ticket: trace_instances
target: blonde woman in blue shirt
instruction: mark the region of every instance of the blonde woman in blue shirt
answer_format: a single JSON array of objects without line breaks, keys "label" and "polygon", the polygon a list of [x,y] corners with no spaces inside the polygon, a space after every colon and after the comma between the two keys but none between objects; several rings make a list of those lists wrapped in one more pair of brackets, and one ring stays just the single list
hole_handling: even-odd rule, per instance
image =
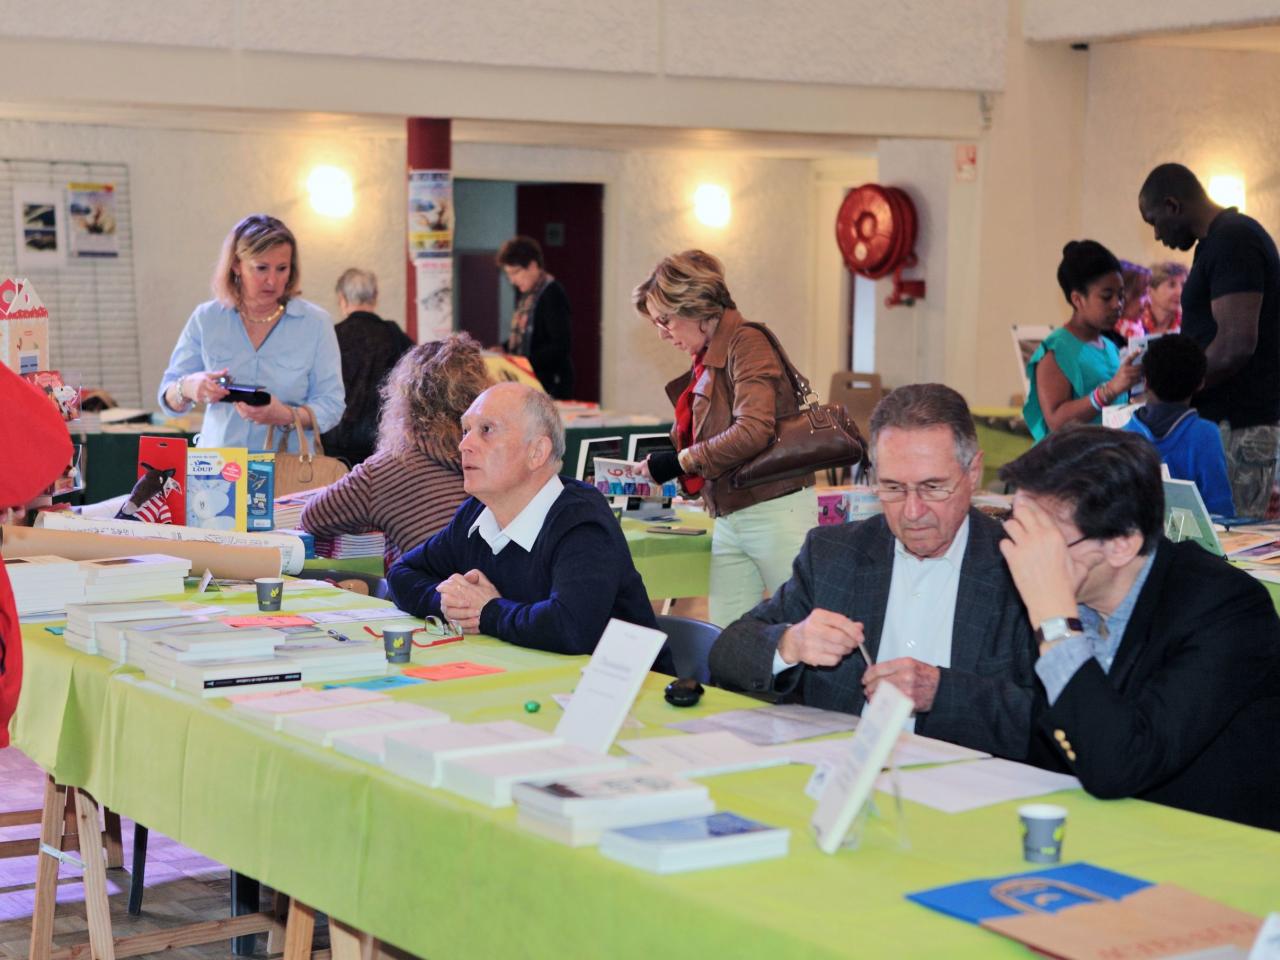
[{"label": "blonde woman in blue shirt", "polygon": [[[276,218],[255,213],[239,222],[225,239],[212,283],[215,299],[197,306],[183,329],[161,381],[159,397],[162,408],[177,416],[198,403],[207,405],[197,445],[204,447],[242,447],[263,450],[269,426],[292,427],[294,407],[308,406],[317,421],[313,424],[306,410],[299,411],[302,422],[322,433],[339,423],[345,404],[340,355],[333,324],[326,310],[300,298],[297,242],[288,227]],[[262,406],[218,402],[229,393],[217,378],[226,376],[235,384],[258,387],[270,394],[270,402]],[[289,449],[298,450],[297,437],[289,436]]]},{"label": "blonde woman in blue shirt", "polygon": [[1030,388],[1023,410],[1026,423],[1035,441],[1069,423],[1101,423],[1101,409],[1109,404],[1127,401],[1129,388],[1142,377],[1137,355],[1122,360],[1117,347],[1102,334],[1115,328],[1124,307],[1124,286],[1120,262],[1101,244],[1091,240],[1072,241],[1065,245],[1057,276],[1064,295],[1073,312],[1065,326],[1050,333],[1031,357],[1026,367]]}]

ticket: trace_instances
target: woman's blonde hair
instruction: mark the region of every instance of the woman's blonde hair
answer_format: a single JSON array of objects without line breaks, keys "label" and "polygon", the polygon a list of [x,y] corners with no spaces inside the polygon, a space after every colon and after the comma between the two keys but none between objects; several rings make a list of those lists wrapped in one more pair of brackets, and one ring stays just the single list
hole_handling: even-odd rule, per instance
[{"label": "woman's blonde hair", "polygon": [[1153,264],[1151,268],[1151,288],[1158,287],[1173,277],[1180,276],[1185,280],[1189,272],[1188,268],[1183,264],[1176,261],[1167,261]]},{"label": "woman's blonde hair", "polygon": [[284,304],[291,298],[300,295],[300,272],[298,262],[298,249],[295,237],[282,221],[265,214],[254,214],[244,218],[232,229],[225,239],[213,274],[212,291],[219,303],[230,309],[238,309],[243,304],[239,278],[234,269],[239,262],[262,254],[280,244],[289,244],[291,248],[290,277],[285,290],[280,294],[279,303]]},{"label": "woman's blonde hair", "polygon": [[458,447],[461,437],[460,419],[478,395],[492,384],[478,342],[465,332],[414,347],[401,357],[380,388],[383,403],[379,424],[376,452],[397,456],[416,448],[438,462],[457,465],[460,458]]},{"label": "woman's blonde hair", "polygon": [[632,294],[633,305],[641,316],[654,321],[658,318],[650,314],[650,300],[661,315],[677,315],[698,321],[704,332],[718,321],[726,309],[737,309],[725,283],[723,265],[716,257],[701,250],[691,249],[667,257],[658,263],[648,278],[635,287]]}]

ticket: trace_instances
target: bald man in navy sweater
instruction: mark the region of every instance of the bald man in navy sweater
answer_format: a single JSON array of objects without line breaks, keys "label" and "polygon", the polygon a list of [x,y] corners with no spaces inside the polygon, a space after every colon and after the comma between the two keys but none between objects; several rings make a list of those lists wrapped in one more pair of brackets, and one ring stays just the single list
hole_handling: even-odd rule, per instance
[{"label": "bald man in navy sweater", "polygon": [[[550,397],[523,384],[501,383],[482,392],[462,418],[463,437],[460,446],[465,491],[469,494],[447,527],[400,559],[389,571],[388,580],[397,606],[417,616],[443,615],[458,622],[465,633],[485,633],[520,646],[567,654],[591,654],[610,617],[656,628],[653,610],[618,523],[604,497],[590,485],[558,476],[565,446],[563,425]],[[656,669],[668,665],[664,652]]]}]

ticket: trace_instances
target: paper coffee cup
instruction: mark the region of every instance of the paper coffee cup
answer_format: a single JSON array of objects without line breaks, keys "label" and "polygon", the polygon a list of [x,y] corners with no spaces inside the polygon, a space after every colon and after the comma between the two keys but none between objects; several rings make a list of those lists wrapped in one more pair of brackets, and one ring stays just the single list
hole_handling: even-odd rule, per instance
[{"label": "paper coffee cup", "polygon": [[280,611],[283,589],[283,579],[278,577],[255,578],[258,607],[260,611],[267,612]]},{"label": "paper coffee cup", "polygon": [[413,629],[388,629],[383,632],[384,648],[387,661],[391,663],[409,663],[412,646]]},{"label": "paper coffee cup", "polygon": [[1061,859],[1062,845],[1067,811],[1065,807],[1049,804],[1028,804],[1019,808],[1018,812],[1023,828],[1023,844],[1024,860],[1035,863],[1058,863]]}]

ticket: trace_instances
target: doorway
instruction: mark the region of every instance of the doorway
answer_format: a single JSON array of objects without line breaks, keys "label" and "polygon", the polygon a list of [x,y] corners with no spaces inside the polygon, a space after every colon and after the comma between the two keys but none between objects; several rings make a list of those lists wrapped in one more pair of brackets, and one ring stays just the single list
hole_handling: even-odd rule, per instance
[{"label": "doorway", "polygon": [[546,269],[562,284],[572,309],[572,356],[575,373],[574,399],[599,402],[601,390],[603,208],[604,190],[603,184],[555,183],[473,180],[460,178],[455,181],[455,307],[459,327],[488,347],[506,340],[515,297],[493,260],[503,241],[516,234],[531,236],[542,247]]}]

